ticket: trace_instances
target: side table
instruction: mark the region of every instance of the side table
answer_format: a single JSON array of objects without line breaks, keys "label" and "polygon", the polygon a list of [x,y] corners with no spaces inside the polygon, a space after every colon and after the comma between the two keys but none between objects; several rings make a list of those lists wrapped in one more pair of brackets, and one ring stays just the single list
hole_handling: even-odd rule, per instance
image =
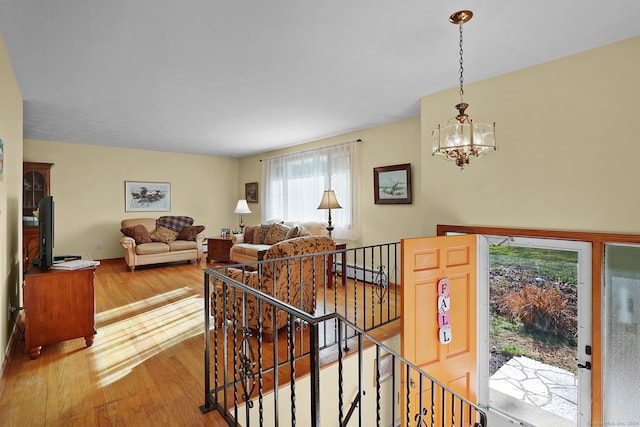
[{"label": "side table", "polygon": [[222,262],[230,262],[230,250],[233,244],[233,241],[231,237],[225,237],[217,236],[207,238],[208,242],[207,255],[207,262],[212,262],[215,260]]}]

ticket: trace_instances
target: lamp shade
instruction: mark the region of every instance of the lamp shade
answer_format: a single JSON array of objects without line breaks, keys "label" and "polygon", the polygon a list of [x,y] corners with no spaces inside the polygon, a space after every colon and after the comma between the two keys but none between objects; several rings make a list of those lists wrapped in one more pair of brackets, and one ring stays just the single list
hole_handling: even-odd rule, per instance
[{"label": "lamp shade", "polygon": [[317,209],[337,209],[342,208],[338,202],[336,198],[333,190],[325,190],[323,194],[322,199]]},{"label": "lamp shade", "polygon": [[235,208],[234,213],[241,214],[247,214],[252,213],[248,206],[247,202],[244,198],[240,200],[239,199]]}]

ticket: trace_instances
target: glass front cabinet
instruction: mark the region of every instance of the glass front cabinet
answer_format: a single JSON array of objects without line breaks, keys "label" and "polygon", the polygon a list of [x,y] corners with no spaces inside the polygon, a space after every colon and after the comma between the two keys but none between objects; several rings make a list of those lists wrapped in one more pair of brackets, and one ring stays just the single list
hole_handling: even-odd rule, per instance
[{"label": "glass front cabinet", "polygon": [[50,194],[50,171],[53,164],[49,163],[43,163],[23,162],[23,219],[27,221],[33,216],[33,212],[37,210],[39,201]]}]

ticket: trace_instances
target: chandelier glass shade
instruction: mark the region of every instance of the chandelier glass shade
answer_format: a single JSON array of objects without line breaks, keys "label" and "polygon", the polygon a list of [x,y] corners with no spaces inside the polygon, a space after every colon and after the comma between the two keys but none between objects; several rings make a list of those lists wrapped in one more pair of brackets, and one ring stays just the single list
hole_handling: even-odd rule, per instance
[{"label": "chandelier glass shade", "polygon": [[495,123],[490,124],[474,122],[468,115],[464,114],[464,110],[469,104],[459,104],[455,107],[459,109],[460,114],[450,119],[445,126],[438,125],[433,132],[433,155],[442,157],[448,160],[455,161],[456,165],[463,169],[469,164],[471,159],[480,157],[491,151],[496,150],[495,133]]},{"label": "chandelier glass shade", "polygon": [[462,27],[463,23],[469,21],[474,14],[470,11],[466,10],[451,14],[450,22],[459,25],[460,41],[460,102],[455,107],[458,111],[457,115],[450,119],[445,126],[438,125],[432,133],[433,139],[433,156],[438,156],[448,160],[454,161],[461,171],[470,163],[471,159],[480,157],[491,151],[496,150],[495,131],[495,123],[490,124],[474,122],[465,112],[469,105],[462,100],[464,92],[463,85],[463,48]]}]

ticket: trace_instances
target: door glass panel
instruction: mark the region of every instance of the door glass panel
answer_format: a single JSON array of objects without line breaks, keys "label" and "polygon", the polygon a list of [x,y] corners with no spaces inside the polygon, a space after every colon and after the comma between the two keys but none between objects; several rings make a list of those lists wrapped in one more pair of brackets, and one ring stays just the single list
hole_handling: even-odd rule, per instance
[{"label": "door glass panel", "polygon": [[640,418],[640,387],[638,387],[640,380],[638,357],[640,353],[640,338],[638,325],[640,321],[640,247],[625,245],[605,245],[604,286],[604,367],[603,372],[604,386],[603,390],[604,400],[604,425],[637,425]]},{"label": "door glass panel", "polygon": [[509,244],[491,244],[489,252],[489,401],[491,408],[526,425],[576,426],[578,421],[578,380],[576,362],[578,355],[578,265],[579,259],[577,251],[520,246]]}]

